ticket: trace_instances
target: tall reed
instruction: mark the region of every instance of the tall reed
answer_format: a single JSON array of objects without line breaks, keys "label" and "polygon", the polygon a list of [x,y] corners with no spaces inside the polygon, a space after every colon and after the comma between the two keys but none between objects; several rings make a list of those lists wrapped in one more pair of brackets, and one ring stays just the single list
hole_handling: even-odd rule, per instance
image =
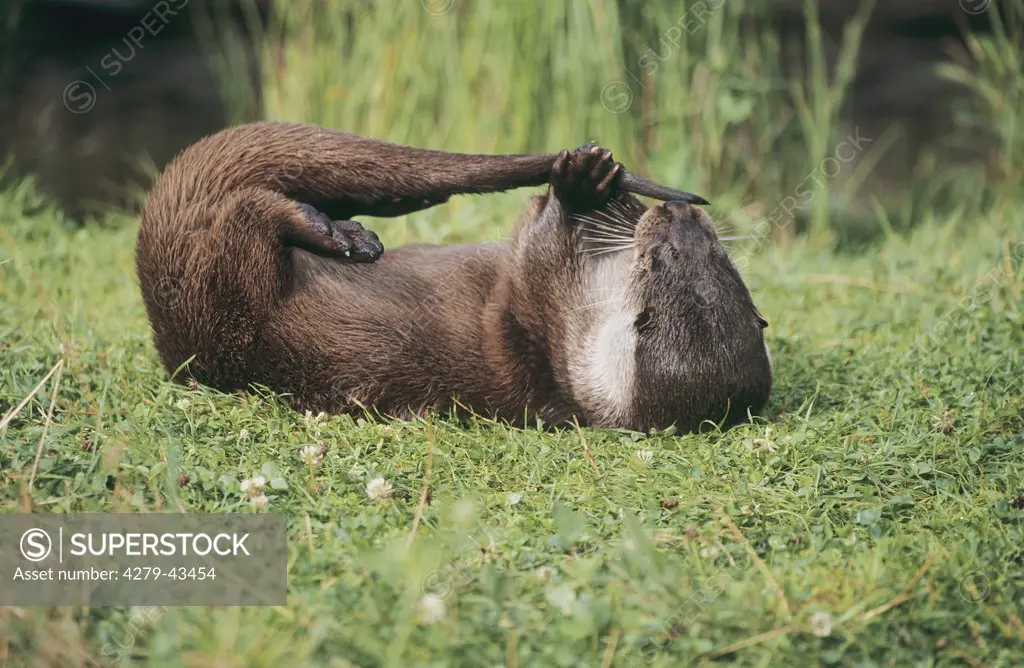
[{"label": "tall reed", "polygon": [[[706,194],[715,201],[717,216],[740,228],[751,226],[788,195],[821,162],[846,131],[839,120],[854,77],[863,32],[874,2],[864,1],[846,29],[831,67],[817,19],[817,0],[805,0],[807,29],[795,52],[779,38],[765,5],[751,0],[703,0],[682,5],[668,0],[553,0],[549,2],[503,2],[499,0],[333,0],[329,2],[279,2],[273,19],[263,29],[264,101],[269,118],[309,121],[402,143],[456,151],[489,152],[553,151],[592,140],[611,148],[627,166],[669,184]],[[1024,0],[1009,0],[1011,8],[991,38],[971,41],[981,71],[947,68],[946,73],[972,87],[985,108],[973,115],[998,128],[1002,177],[1020,174],[1021,136],[1020,7]],[[852,201],[877,159],[874,155],[838,190],[823,182],[801,214],[810,230],[828,240],[836,224],[830,213],[836,199]]]}]

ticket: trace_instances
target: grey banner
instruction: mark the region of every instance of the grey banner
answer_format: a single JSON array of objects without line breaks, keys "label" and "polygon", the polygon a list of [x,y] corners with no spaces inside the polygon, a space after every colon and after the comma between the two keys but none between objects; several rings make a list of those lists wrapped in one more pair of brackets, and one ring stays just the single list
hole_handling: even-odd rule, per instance
[{"label": "grey banner", "polygon": [[0,606],[69,605],[97,606],[118,605],[162,606],[273,606],[286,604],[287,568],[286,522],[284,515],[222,514],[89,514],[0,514]]}]

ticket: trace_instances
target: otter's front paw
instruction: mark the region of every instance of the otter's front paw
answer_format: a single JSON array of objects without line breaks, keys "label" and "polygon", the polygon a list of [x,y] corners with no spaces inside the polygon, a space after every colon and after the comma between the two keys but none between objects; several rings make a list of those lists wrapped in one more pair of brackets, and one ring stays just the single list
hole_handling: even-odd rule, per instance
[{"label": "otter's front paw", "polygon": [[553,166],[550,183],[556,197],[572,213],[582,213],[600,207],[612,193],[615,182],[623,171],[621,163],[614,162],[611,152],[593,144],[588,143],[572,151],[561,151]]},{"label": "otter's front paw", "polygon": [[357,222],[349,220],[331,220],[328,216],[312,206],[301,202],[299,206],[312,229],[329,238],[333,241],[333,253],[343,260],[349,262],[373,262],[380,258],[384,250],[383,246],[374,232],[366,229]]}]

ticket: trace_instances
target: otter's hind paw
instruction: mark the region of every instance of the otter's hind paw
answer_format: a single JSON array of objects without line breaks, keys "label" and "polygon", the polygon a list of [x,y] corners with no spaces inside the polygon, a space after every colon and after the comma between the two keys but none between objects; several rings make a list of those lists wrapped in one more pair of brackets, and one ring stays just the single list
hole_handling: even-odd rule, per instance
[{"label": "otter's hind paw", "polygon": [[325,250],[329,250],[329,254],[347,262],[374,262],[383,254],[384,248],[376,234],[355,221],[347,220],[331,220],[327,215],[310,205],[301,202],[299,206],[311,228],[316,232],[329,238],[333,243],[327,242]]}]

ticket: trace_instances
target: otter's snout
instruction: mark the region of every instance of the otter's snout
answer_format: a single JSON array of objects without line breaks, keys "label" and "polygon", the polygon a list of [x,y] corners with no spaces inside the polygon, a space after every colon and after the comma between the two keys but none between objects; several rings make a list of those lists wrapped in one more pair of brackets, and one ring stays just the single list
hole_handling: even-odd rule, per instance
[{"label": "otter's snout", "polygon": [[[664,240],[680,253],[686,253],[701,249],[707,249],[712,241],[701,227],[699,221],[682,214],[676,219],[670,222],[666,227]],[[691,207],[687,204],[682,205],[686,207]]]},{"label": "otter's snout", "polygon": [[665,203],[661,205],[662,208],[678,217],[694,217],[694,206],[686,201],[678,200],[674,200]]},{"label": "otter's snout", "polygon": [[638,227],[636,237],[640,248],[649,248],[654,252],[660,247],[668,246],[676,257],[689,257],[694,260],[695,253],[699,256],[709,251],[714,244],[717,238],[713,228],[708,223],[708,215],[693,204],[683,201],[671,201],[650,209]]}]

